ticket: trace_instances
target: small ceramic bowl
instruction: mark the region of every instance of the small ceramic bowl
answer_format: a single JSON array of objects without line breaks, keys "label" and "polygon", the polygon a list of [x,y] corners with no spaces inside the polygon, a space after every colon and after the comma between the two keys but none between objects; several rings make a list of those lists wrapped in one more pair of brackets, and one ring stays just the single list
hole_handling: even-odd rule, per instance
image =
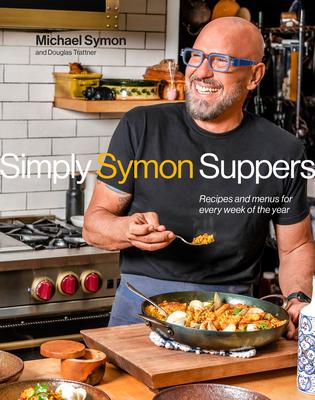
[{"label": "small ceramic bowl", "polygon": [[86,383],[93,386],[98,384],[102,379],[105,372],[106,360],[106,356],[103,352],[93,349],[86,349],[85,353],[82,357],[78,358],[70,358],[61,360],[61,370],[62,376],[66,379],[78,381]]},{"label": "small ceramic bowl", "polygon": [[24,364],[22,360],[18,357],[8,352],[4,351],[0,351],[0,384],[4,383],[13,382],[17,381],[22,373],[24,368]]}]

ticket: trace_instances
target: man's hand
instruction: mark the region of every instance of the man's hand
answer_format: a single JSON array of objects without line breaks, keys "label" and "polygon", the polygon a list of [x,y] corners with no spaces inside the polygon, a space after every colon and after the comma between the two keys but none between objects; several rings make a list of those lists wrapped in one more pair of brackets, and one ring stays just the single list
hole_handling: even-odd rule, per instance
[{"label": "man's hand", "polygon": [[126,209],[132,200],[132,195],[127,193],[122,192],[108,186],[102,182],[97,181],[92,198],[84,219],[83,236],[87,243],[100,248],[112,251],[125,249],[134,246],[142,250],[153,251],[162,249],[170,244],[175,238],[175,234],[168,230],[167,231],[165,226],[160,224],[158,215],[154,212],[136,213],[127,217],[125,214]]},{"label": "man's hand", "polygon": [[147,212],[143,213],[138,213],[134,214],[128,218],[127,229],[126,237],[130,244],[142,250],[150,251],[154,251],[162,249],[166,247],[175,239],[175,235],[173,232],[166,230],[165,226],[160,224],[158,215],[154,212]]},{"label": "man's hand", "polygon": [[287,310],[289,314],[290,318],[288,327],[287,336],[288,339],[293,339],[297,340],[298,336],[298,328],[297,330],[299,320],[299,316],[301,311],[308,303],[301,302],[297,300],[294,299],[289,302],[289,306]]}]

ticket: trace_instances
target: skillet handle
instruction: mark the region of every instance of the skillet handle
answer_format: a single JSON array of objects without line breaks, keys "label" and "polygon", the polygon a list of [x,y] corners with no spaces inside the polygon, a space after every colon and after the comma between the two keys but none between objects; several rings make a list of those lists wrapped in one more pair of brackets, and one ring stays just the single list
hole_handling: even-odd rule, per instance
[{"label": "skillet handle", "polygon": [[281,307],[284,308],[286,311],[288,307],[288,301],[287,297],[283,296],[285,295],[277,294],[272,294],[270,295],[264,296],[259,299],[261,300],[265,300],[271,298],[279,298],[283,301],[283,305],[282,303]]},{"label": "skillet handle", "polygon": [[166,324],[159,321],[158,320],[148,316],[142,314],[138,314],[138,317],[144,320],[146,325],[152,329],[153,331],[155,326],[157,325],[161,331],[165,333],[167,337],[174,337],[174,332],[172,328]]}]

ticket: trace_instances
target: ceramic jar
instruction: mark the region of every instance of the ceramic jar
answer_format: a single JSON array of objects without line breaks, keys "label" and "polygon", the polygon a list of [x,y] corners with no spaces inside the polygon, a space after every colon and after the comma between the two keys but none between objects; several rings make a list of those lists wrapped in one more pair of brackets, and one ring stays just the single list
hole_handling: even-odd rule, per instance
[{"label": "ceramic jar", "polygon": [[299,323],[298,346],[298,357],[297,380],[297,386],[299,390],[307,394],[311,394],[315,395],[315,275],[313,278],[313,294],[311,303],[302,309],[300,315]]},{"label": "ceramic jar", "polygon": [[169,86],[171,87],[167,88],[166,93],[167,100],[172,101],[176,100],[177,96],[177,91],[175,87],[173,86]]},{"label": "ceramic jar", "polygon": [[69,380],[83,382],[93,386],[98,385],[103,378],[106,366],[106,354],[96,349],[87,349],[83,343],[69,340],[54,340],[43,343],[40,347],[40,354],[45,357],[53,358],[61,360],[61,373],[63,378]]},{"label": "ceramic jar", "polygon": [[94,386],[99,384],[103,377],[105,372],[106,360],[106,355],[102,352],[95,349],[86,349],[83,357],[77,358],[73,358],[65,359],[61,360],[61,374],[65,379],[83,382]]}]

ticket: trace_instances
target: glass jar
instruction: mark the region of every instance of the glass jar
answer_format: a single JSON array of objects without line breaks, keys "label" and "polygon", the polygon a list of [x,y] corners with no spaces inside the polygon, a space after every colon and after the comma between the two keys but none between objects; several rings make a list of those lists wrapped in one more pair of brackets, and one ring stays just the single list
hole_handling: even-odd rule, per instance
[{"label": "glass jar", "polygon": [[275,272],[269,271],[265,271],[267,272],[263,272],[263,273],[259,288],[259,297],[261,297],[272,294],[276,294],[275,287],[277,286],[275,285],[276,281],[275,280],[276,276]]}]

